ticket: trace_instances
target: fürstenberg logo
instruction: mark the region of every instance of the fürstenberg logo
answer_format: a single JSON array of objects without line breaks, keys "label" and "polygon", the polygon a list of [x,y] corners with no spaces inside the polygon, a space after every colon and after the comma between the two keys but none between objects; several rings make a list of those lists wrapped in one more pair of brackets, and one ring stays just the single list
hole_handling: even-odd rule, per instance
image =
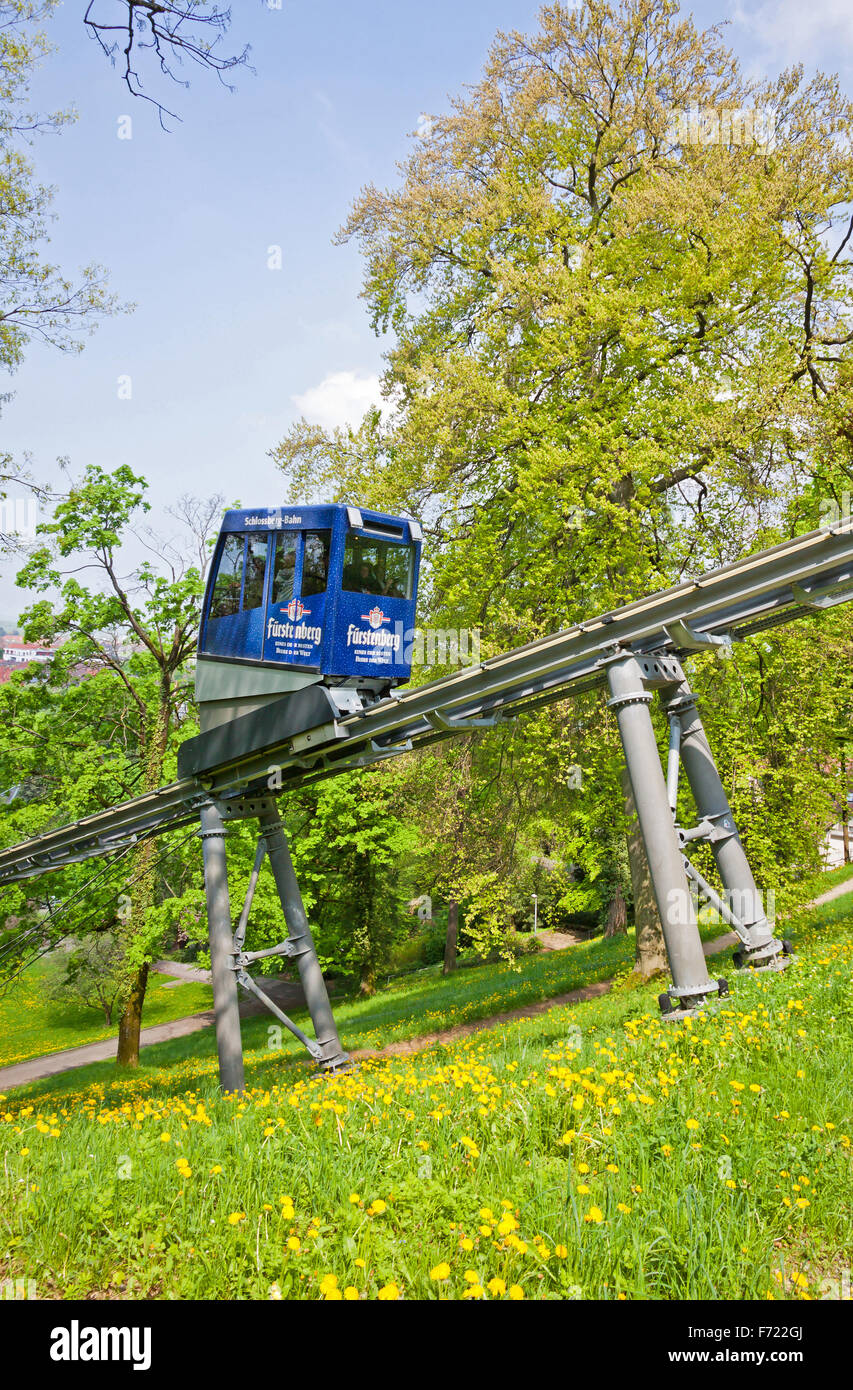
[{"label": "f\u00fcrstenberg logo", "polygon": [[133,1361],[133,1370],[148,1370],[151,1365],[151,1328],[144,1328],[80,1326],[78,1320],[71,1320],[70,1328],[56,1327],[52,1330],[50,1356],[53,1361]]}]

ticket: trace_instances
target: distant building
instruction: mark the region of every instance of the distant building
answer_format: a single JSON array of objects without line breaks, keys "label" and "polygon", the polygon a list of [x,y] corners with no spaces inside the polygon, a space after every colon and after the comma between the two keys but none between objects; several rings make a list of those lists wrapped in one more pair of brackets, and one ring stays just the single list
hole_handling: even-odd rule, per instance
[{"label": "distant building", "polygon": [[43,644],[26,642],[19,636],[2,636],[2,655],[0,659],[4,663],[12,663],[18,665],[25,665],[34,662],[44,662],[50,659],[59,647]]}]

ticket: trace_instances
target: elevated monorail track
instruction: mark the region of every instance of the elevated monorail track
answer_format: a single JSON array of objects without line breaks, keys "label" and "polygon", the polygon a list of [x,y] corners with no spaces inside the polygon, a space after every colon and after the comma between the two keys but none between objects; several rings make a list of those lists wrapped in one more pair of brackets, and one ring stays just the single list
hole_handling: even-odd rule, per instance
[{"label": "elevated monorail track", "polygon": [[[248,793],[270,795],[398,755],[471,728],[478,728],[607,683],[607,654],[621,650],[653,663],[657,654],[677,657],[727,644],[853,598],[853,525],[847,522],[801,536],[641,600],[421,686],[406,689],[354,713],[339,708],[327,687],[311,687],[232,721],[218,744],[205,735],[182,746],[179,768],[190,770],[173,783],[0,852],[0,886],[114,851],[197,820],[201,807],[213,798],[224,804]],[[204,752],[218,747],[220,759],[207,766]]]}]

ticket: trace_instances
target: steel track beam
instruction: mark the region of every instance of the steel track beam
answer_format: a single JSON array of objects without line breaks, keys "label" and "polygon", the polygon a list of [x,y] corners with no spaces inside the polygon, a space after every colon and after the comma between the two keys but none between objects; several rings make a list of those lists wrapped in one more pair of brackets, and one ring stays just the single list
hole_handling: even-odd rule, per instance
[{"label": "steel track beam", "polygon": [[501,656],[381,701],[361,713],[341,717],[327,739],[307,748],[305,736],[278,738],[275,727],[264,731],[265,746],[205,772],[0,852],[0,884],[16,881],[121,848],[146,835],[158,834],[193,820],[212,793],[221,801],[252,789],[266,795],[308,783],[450,736],[466,722],[488,719],[502,712],[515,715],[607,683],[606,654],[618,649],[642,656],[656,651],[678,657],[716,637],[736,639],[812,613],[829,604],[853,599],[853,524],[848,522],[802,536]]}]

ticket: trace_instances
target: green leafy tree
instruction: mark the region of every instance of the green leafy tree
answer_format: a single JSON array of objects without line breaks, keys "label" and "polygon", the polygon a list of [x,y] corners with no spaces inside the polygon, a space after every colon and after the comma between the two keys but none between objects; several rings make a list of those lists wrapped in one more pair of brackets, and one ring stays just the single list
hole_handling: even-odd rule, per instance
[{"label": "green leafy tree", "polygon": [[[301,421],[272,453],[295,489],[409,512],[424,519],[429,544],[422,591],[424,618],[438,626],[482,626],[486,655],[605,610],[825,520],[826,503],[839,503],[853,480],[851,413],[851,105],[835,78],[795,68],[764,82],[747,77],[716,27],[700,32],[673,0],[584,0],[542,8],[537,33],[497,35],[480,81],[422,130],[392,189],[365,188],[340,236],[358,243],[365,257],[364,294],[375,329],[392,335],[386,355],[385,410],[371,410],[357,429],[326,431]],[[787,764],[771,775],[753,767],[748,776],[799,800],[739,804],[756,847],[760,813],[790,876],[802,871],[804,835],[815,835],[814,786]],[[615,789],[611,765],[602,784],[587,782],[588,844],[597,847],[602,808]],[[737,662],[710,680],[733,721],[742,716]],[[647,877],[632,835],[634,893]],[[659,947],[659,930],[644,922],[637,940]],[[797,739],[781,738],[778,757],[793,757]],[[715,734],[736,742],[737,727]],[[811,756],[825,764],[825,742]]]},{"label": "green leafy tree", "polygon": [[[195,650],[210,529],[219,515],[219,498],[205,505],[183,501],[179,517],[193,538],[195,553],[189,557],[170,546],[161,547],[160,566],[146,560],[126,580],[120,576],[119,555],[121,544],[148,509],[144,480],[122,465],[111,474],[91,465],[55,509],[53,519],[38,526],[39,542],[16,580],[21,588],[56,597],[37,599],[24,613],[22,621],[27,639],[45,642],[66,636],[63,659],[93,666],[116,683],[126,704],[128,746],[136,765],[135,792],[155,790],[174,771],[175,737],[186,711],[188,694],[184,665]],[[155,901],[157,846],[146,840],[132,854],[130,909],[120,937],[126,970],[117,1060],[121,1066],[137,1064],[140,1024],[151,953],[159,938],[159,919],[151,912]],[[77,576],[83,568],[94,572],[98,580],[84,585]]]},{"label": "green leafy tree", "polygon": [[48,996],[61,1003],[71,1002],[102,1012],[107,1026],[112,1024],[114,1008],[121,995],[124,971],[121,947],[113,933],[103,932],[90,935],[63,958],[48,981]]},{"label": "green leafy tree", "polygon": [[374,994],[378,977],[388,964],[392,945],[403,929],[405,896],[399,868],[413,848],[415,832],[405,822],[397,795],[398,769],[380,769],[361,773],[343,775],[297,794],[283,804],[290,831],[294,863],[317,941],[321,965],[357,978],[364,995]]}]

